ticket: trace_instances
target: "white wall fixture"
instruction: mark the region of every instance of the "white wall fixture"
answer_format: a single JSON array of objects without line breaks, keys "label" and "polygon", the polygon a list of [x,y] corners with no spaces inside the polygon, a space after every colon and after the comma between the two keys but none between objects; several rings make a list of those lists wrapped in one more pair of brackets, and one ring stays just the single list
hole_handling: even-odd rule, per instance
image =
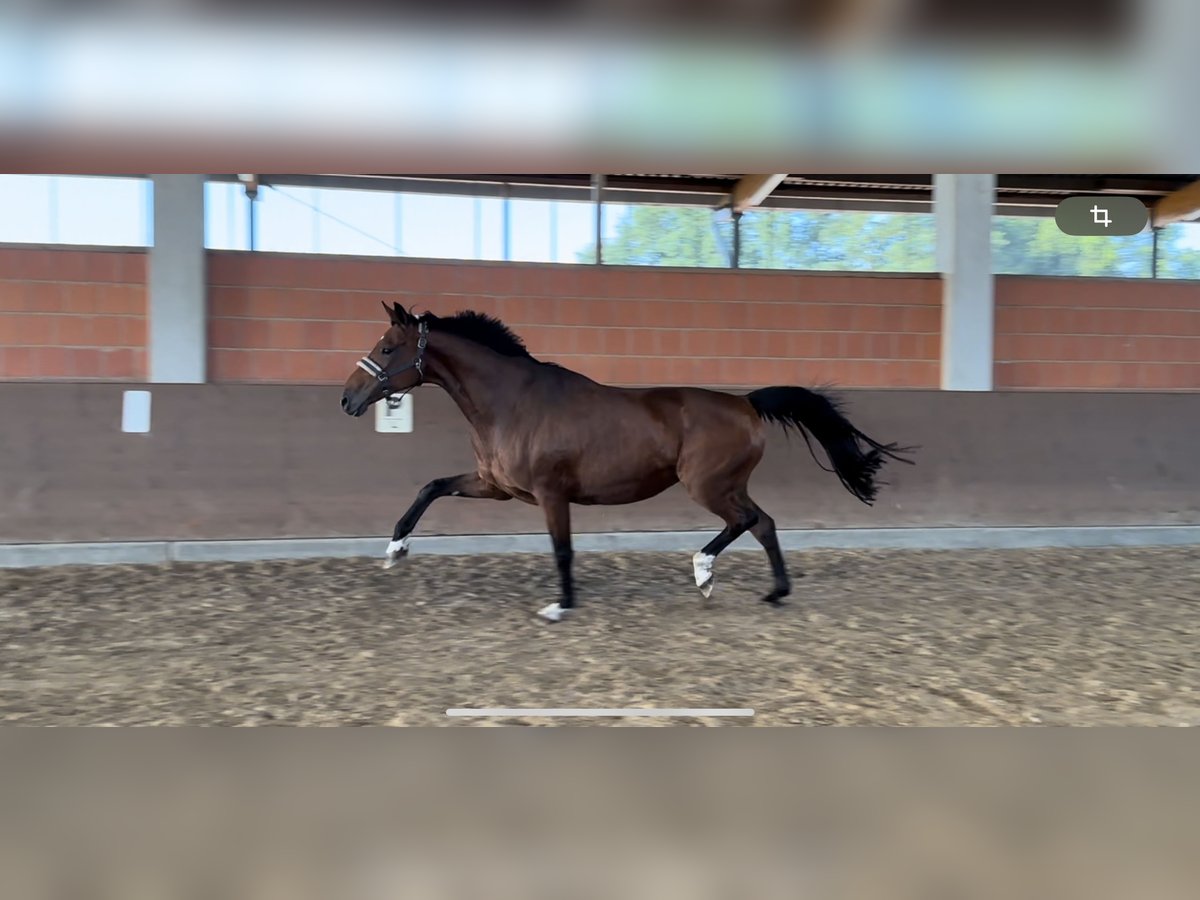
[{"label": "white wall fixture", "polygon": [[413,398],[411,393],[403,395],[392,395],[380,401],[375,404],[375,430],[379,433],[409,433],[413,431]]},{"label": "white wall fixture", "polygon": [[151,392],[143,390],[125,390],[123,394],[121,425],[123,433],[149,433],[151,428]]}]

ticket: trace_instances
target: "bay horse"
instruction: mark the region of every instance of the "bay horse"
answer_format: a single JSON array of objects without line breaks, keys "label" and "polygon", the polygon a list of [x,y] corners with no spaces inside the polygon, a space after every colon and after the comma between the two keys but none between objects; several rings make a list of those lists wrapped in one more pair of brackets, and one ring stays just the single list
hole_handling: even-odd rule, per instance
[{"label": "bay horse", "polygon": [[712,594],[714,559],[747,530],[766,550],[775,584],[762,600],[777,606],[792,589],[772,518],[748,495],[748,480],[763,455],[767,423],[799,431],[820,466],[810,435],[823,447],[832,471],[851,494],[870,506],[877,495],[876,475],[886,458],[912,464],[904,455],[913,449],[877,442],[850,424],[837,400],[822,391],[794,386],[767,387],[742,396],[692,387],[621,388],[598,383],[567,368],[533,358],[520,338],[496,318],[470,310],[446,317],[411,313],[398,304],[384,305],[390,324],[372,350],[358,361],[344,385],[340,408],[356,418],[381,399],[428,383],[444,388],[467,419],[477,470],[435,479],[424,486],[396,525],[385,553],[387,569],[408,555],[410,534],[433,501],[446,496],[522,501],[542,507],[560,578],[560,598],[537,613],[555,623],[575,606],[569,505],[621,505],[647,500],[681,481],[693,500],[725,522],[724,529],[692,557],[696,585],[706,597]]}]

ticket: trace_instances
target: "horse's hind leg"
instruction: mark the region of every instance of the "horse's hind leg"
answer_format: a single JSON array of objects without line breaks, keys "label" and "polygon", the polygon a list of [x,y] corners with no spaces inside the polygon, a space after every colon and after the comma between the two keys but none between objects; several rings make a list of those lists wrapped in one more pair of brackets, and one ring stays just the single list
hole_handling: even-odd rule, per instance
[{"label": "horse's hind leg", "polygon": [[730,492],[726,490],[694,491],[689,488],[695,500],[725,521],[726,527],[701,550],[692,556],[696,585],[705,597],[710,596],[714,586],[713,565],[717,556],[744,533],[757,525],[758,511],[743,489]]},{"label": "horse's hind leg", "polygon": [[771,592],[762,598],[765,602],[775,605],[780,605],[783,598],[790,594],[791,586],[783,556],[777,537],[774,520],[755,504],[757,519],[754,525],[749,529],[765,550],[769,560],[774,578],[774,586]]}]

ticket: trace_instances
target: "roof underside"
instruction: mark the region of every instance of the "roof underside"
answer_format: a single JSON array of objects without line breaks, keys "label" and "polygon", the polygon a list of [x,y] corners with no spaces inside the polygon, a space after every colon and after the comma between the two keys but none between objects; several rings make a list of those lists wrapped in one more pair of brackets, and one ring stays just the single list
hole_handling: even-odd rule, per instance
[{"label": "roof underside", "polygon": [[[588,200],[593,196],[593,175],[587,174],[376,175],[260,175],[262,184],[281,184],[539,199]],[[765,207],[928,211],[932,204],[932,176],[927,174],[901,175],[866,175],[788,174],[761,205]],[[1108,194],[1136,196],[1148,204],[1199,179],[1200,175],[1058,174],[998,175],[996,204],[1004,211],[1047,214],[1066,196]],[[613,202],[675,203],[718,207],[726,201],[741,174],[610,174],[604,176],[604,199]]]}]

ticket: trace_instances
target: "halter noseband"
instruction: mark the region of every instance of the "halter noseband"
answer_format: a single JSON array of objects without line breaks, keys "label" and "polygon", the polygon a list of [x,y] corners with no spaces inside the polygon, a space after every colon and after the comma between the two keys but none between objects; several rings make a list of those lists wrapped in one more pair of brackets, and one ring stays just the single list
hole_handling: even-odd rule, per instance
[{"label": "halter noseband", "polygon": [[428,333],[428,323],[424,321],[419,321],[418,332],[417,352],[412,361],[406,365],[394,371],[389,371],[389,365],[381,366],[372,360],[369,356],[365,356],[358,361],[356,365],[376,379],[379,384],[386,385],[394,377],[410,369],[416,369],[418,376],[417,385],[423,381],[423,355],[427,345]]}]

